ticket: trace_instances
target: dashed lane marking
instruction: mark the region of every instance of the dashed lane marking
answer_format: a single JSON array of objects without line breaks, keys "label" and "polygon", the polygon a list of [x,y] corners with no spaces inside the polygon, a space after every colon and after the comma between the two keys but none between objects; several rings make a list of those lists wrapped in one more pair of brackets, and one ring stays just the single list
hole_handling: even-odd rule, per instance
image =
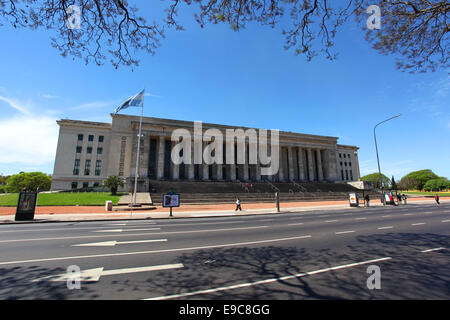
[{"label": "dashed lane marking", "polygon": [[352,233],[356,232],[353,230],[349,230],[351,231],[347,231],[335,232],[336,235],[341,234]]}]

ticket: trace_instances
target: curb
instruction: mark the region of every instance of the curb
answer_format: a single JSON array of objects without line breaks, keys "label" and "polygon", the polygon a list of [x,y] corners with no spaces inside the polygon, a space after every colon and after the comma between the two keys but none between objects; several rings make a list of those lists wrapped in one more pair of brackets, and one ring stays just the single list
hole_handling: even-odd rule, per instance
[{"label": "curb", "polygon": [[[12,221],[8,220],[0,221],[0,225],[27,224],[57,223],[69,223],[92,222],[100,222],[123,221],[142,221],[146,220],[177,219],[192,219],[205,218],[226,217],[239,216],[262,215],[287,214],[291,213],[310,212],[326,210],[340,211],[341,210],[356,210],[359,208],[365,208],[363,209],[371,208],[384,207],[380,205],[374,205],[370,207],[358,206],[360,207],[350,207],[345,204],[345,207],[339,208],[329,208],[326,206],[323,207],[319,206],[311,208],[304,210],[298,208],[292,208],[296,210],[289,210],[288,207],[286,211],[276,212],[246,213],[242,213],[234,215],[230,215],[230,213],[222,213],[215,215],[214,214],[210,215],[205,211],[205,216],[187,216],[181,217],[177,216],[167,217],[156,217],[134,218],[119,218],[107,217],[104,219],[99,219],[69,220],[44,220],[22,221]],[[418,204],[426,204],[430,201],[419,201],[415,203],[409,203],[407,206]]]}]

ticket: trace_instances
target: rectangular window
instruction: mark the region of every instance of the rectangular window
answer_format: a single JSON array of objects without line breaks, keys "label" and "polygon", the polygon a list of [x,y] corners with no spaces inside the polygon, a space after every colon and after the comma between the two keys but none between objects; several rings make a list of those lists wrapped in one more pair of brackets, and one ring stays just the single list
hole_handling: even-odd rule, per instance
[{"label": "rectangular window", "polygon": [[78,159],[76,159],[74,164],[73,175],[79,175],[80,160]]},{"label": "rectangular window", "polygon": [[350,177],[353,182],[353,174],[351,169],[350,171]]},{"label": "rectangular window", "polygon": [[83,182],[83,188],[85,189],[89,187],[89,183],[87,182]]},{"label": "rectangular window", "polygon": [[343,172],[345,171],[341,170],[341,180],[344,180],[344,173]]},{"label": "rectangular window", "polygon": [[86,160],[85,165],[85,169],[84,174],[86,175],[90,175],[90,170],[91,160]]},{"label": "rectangular window", "polygon": [[103,148],[99,147],[98,149],[97,147],[97,153],[98,155],[102,155]]},{"label": "rectangular window", "polygon": [[77,189],[78,185],[78,183],[76,182],[72,182],[71,185],[71,189]]},{"label": "rectangular window", "polygon": [[92,154],[92,147],[87,147],[87,154]]},{"label": "rectangular window", "polygon": [[76,149],[76,153],[81,153],[82,151],[82,147],[81,146],[77,146]]},{"label": "rectangular window", "polygon": [[98,142],[103,142],[104,140],[104,136],[99,136]]},{"label": "rectangular window", "polygon": [[89,143],[90,142],[94,141],[94,135],[89,135],[88,138]]},{"label": "rectangular window", "polygon": [[95,182],[93,185],[93,187],[99,187],[99,182]]},{"label": "rectangular window", "polygon": [[83,141],[83,134],[78,134],[78,141]]},{"label": "rectangular window", "polygon": [[101,160],[97,160],[96,162],[95,173],[96,176],[99,176],[101,172]]}]

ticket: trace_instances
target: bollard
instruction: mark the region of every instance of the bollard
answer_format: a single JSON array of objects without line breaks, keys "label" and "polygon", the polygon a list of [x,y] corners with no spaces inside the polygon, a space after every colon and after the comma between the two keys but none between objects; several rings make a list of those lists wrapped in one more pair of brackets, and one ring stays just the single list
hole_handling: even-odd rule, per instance
[{"label": "bollard", "polygon": [[105,207],[105,211],[112,211],[113,204],[112,201],[106,201]]}]

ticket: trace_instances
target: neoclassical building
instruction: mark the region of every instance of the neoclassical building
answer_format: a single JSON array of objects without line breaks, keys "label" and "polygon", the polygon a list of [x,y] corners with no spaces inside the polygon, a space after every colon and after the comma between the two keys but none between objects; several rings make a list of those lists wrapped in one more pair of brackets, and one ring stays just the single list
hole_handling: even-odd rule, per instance
[{"label": "neoclassical building", "polygon": [[[359,180],[358,147],[337,144],[338,138],[334,137],[279,131],[279,171],[271,176],[261,174],[261,168],[266,166],[259,163],[249,163],[251,149],[246,139],[245,164],[229,164],[223,160],[223,164],[190,163],[174,164],[171,158],[172,148],[179,142],[170,140],[175,129],[184,129],[191,133],[194,141],[194,122],[157,118],[143,117],[138,179],[138,191],[143,192],[148,191],[151,180],[237,181],[287,181],[306,182],[310,181],[323,182],[347,182]],[[105,123],[64,119],[57,121],[60,128],[52,182],[52,190],[64,190],[98,186],[109,176],[118,175],[129,181],[126,188],[130,189],[135,178],[139,123],[140,118],[136,116],[112,114],[112,123]],[[217,129],[225,134],[228,129],[234,130],[239,128],[218,124],[202,123],[202,130]],[[227,148],[224,140],[223,155],[225,161]],[[209,142],[202,141],[201,147],[205,148]],[[243,130],[260,130],[251,128],[238,127]],[[235,146],[235,159],[240,149]]]}]

